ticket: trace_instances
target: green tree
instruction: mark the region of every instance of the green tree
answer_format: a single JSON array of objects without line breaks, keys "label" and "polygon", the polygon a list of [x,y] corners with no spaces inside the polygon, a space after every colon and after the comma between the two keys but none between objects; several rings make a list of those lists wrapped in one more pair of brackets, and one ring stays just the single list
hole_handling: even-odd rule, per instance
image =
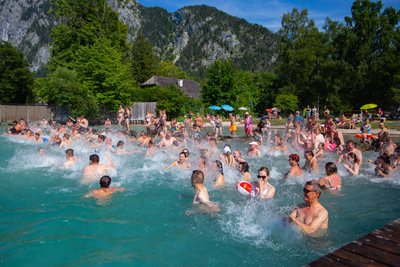
[{"label": "green tree", "polygon": [[131,51],[130,50],[131,71],[134,79],[140,83],[144,82],[157,73],[158,58],[154,51],[154,48],[150,41],[146,38],[140,33],[139,33],[132,44]]},{"label": "green tree", "polygon": [[54,106],[66,108],[72,116],[77,116],[84,115],[89,118],[95,118],[98,113],[98,107],[96,99],[87,87],[83,86],[79,80],[77,72],[63,67],[57,67],[54,72],[50,73],[48,77],[42,78],[37,78],[35,81],[34,93],[38,96],[38,100],[42,101]]},{"label": "green tree", "polygon": [[276,70],[278,79],[277,82],[279,88],[289,87],[293,89],[301,102],[305,104],[317,104],[318,96],[323,92],[320,92],[323,79],[321,75],[321,66],[325,61],[327,54],[326,47],[323,41],[323,34],[319,32],[313,20],[309,19],[307,10],[303,10],[293,9],[292,13],[284,14],[282,20],[282,27],[279,33],[281,39],[278,52],[278,60]]},{"label": "green tree", "polygon": [[33,76],[28,68],[28,64],[23,55],[19,50],[15,48],[10,44],[6,42],[1,42],[0,47],[0,103],[13,103],[24,104],[32,100],[32,96]]},{"label": "green tree", "polygon": [[81,46],[76,52],[74,66],[79,76],[83,86],[89,90],[94,96],[101,107],[105,107],[109,110],[115,110],[120,103],[128,104],[132,98],[134,84],[129,69],[128,65],[123,64],[122,59],[122,55],[116,48],[112,46],[109,40],[105,39],[100,39],[90,47],[86,46]]},{"label": "green tree", "polygon": [[178,67],[171,61],[160,61],[157,67],[155,74],[158,76],[171,77],[176,78],[187,79],[189,78],[187,74]]},{"label": "green tree", "polygon": [[216,60],[213,65],[210,66],[207,71],[207,77],[206,82],[202,89],[202,98],[204,103],[208,105],[216,105],[229,104],[234,105],[236,101],[235,90],[235,79],[236,69],[231,61],[226,61]]},{"label": "green tree", "polygon": [[119,21],[117,12],[116,14],[109,5],[107,0],[51,0],[54,12],[59,24],[52,29],[51,38],[52,38],[51,61],[52,65],[62,65],[74,61],[76,51],[82,46],[91,46],[99,39],[108,39],[113,47],[117,48],[126,53],[128,46],[126,41],[127,31],[127,26]]},{"label": "green tree", "polygon": [[287,93],[283,92],[277,95],[275,101],[273,105],[278,108],[281,109],[282,112],[286,113],[290,112],[294,112],[298,107],[298,101],[299,103],[297,96],[291,93]]},{"label": "green tree", "polygon": [[192,103],[197,103],[182,93],[182,92],[177,86],[161,87],[153,86],[155,87],[147,87],[140,90],[137,95],[137,99],[140,99],[140,101],[153,102],[157,102],[157,110],[166,110],[167,114],[169,118],[175,118],[183,115],[188,112],[187,108],[193,108]]}]

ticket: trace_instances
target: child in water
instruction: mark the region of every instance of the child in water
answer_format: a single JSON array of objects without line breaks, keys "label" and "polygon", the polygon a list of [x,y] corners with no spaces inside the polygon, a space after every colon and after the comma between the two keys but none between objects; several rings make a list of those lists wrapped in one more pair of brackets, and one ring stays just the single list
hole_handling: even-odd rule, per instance
[{"label": "child in water", "polygon": [[[199,170],[195,170],[192,174],[191,179],[192,186],[193,186],[195,190],[195,194],[193,200],[193,204],[198,205],[198,206],[203,212],[214,213],[220,212],[220,209],[217,203],[209,201],[209,197],[208,192],[205,186],[204,185],[204,174],[203,172]],[[189,215],[193,212],[188,212],[185,214]]]}]

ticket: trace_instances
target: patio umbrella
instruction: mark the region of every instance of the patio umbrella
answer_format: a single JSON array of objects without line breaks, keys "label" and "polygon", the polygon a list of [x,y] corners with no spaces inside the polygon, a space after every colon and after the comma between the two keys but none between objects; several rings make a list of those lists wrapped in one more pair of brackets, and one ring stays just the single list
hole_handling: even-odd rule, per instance
[{"label": "patio umbrella", "polygon": [[226,105],[223,105],[220,107],[226,111],[232,111],[235,109],[229,105],[225,104]]},{"label": "patio umbrella", "polygon": [[377,105],[375,104],[369,103],[371,104],[366,104],[361,107],[360,110],[364,110],[373,109],[377,107]]},{"label": "patio umbrella", "polygon": [[238,108],[238,110],[241,110],[244,111],[248,109],[245,107],[242,107]]},{"label": "patio umbrella", "polygon": [[221,107],[214,105],[213,105],[209,107],[209,109],[214,110],[221,110]]}]

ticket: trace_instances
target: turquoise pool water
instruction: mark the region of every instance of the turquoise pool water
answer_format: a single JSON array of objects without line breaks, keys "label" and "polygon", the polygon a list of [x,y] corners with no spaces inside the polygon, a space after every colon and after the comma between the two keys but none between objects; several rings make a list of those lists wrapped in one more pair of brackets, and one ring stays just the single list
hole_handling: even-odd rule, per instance
[{"label": "turquoise pool water", "polygon": [[[214,216],[203,214],[185,215],[186,211],[192,209],[191,199],[193,192],[190,182],[191,171],[163,170],[164,166],[176,159],[178,151],[162,151],[149,158],[144,158],[142,153],[126,156],[112,156],[117,165],[117,173],[113,175],[114,186],[124,186],[128,191],[114,195],[111,201],[105,204],[98,204],[92,199],[82,199],[82,195],[98,185],[86,186],[80,185],[81,171],[88,161],[88,155],[94,151],[79,145],[75,147],[79,162],[76,168],[66,171],[58,167],[64,160],[64,151],[58,148],[46,146],[47,156],[39,157],[37,153],[38,146],[22,140],[3,136],[0,139],[0,263],[5,266],[301,266],[336,248],[363,235],[372,230],[400,217],[400,178],[384,180],[373,177],[373,167],[366,164],[359,177],[342,176],[344,189],[339,193],[323,192],[321,202],[329,210],[329,232],[324,238],[316,239],[304,237],[289,225],[283,225],[281,216],[287,216],[295,204],[302,202],[302,183],[310,177],[289,181],[282,180],[282,176],[288,169],[287,156],[264,154],[262,158],[248,160],[254,177],[259,166],[266,165],[271,169],[271,183],[278,189],[275,199],[268,202],[247,199],[233,188],[239,174],[226,168],[227,187],[221,190],[212,189],[210,176],[206,182],[211,199],[220,203],[221,214]],[[233,148],[245,149],[247,144],[230,141]],[[376,157],[375,153],[366,153],[365,160]],[[324,175],[322,166],[329,158],[320,164],[320,176]]]}]

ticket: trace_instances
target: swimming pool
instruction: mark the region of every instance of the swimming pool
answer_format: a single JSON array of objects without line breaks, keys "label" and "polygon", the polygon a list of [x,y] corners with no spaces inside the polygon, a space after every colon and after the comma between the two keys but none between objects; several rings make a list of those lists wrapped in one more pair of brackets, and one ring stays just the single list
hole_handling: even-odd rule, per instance
[{"label": "swimming pool", "polygon": [[[117,166],[117,172],[113,177],[113,185],[126,187],[127,192],[117,193],[109,203],[99,205],[92,199],[82,199],[82,195],[98,185],[86,186],[80,185],[81,171],[93,149],[75,145],[76,154],[79,158],[78,166],[71,170],[62,170],[58,167],[64,160],[64,151],[58,148],[45,146],[48,155],[39,158],[37,151],[39,146],[19,139],[0,136],[1,199],[0,204],[0,262],[6,266],[254,266],[301,266],[336,248],[363,235],[372,230],[400,217],[400,182],[398,178],[386,180],[372,177],[373,168],[366,163],[367,159],[377,157],[373,152],[365,153],[363,169],[359,177],[342,176],[343,187],[340,193],[323,192],[320,201],[329,210],[329,231],[324,238],[315,239],[304,237],[289,225],[283,225],[281,218],[289,215],[290,210],[298,203],[302,202],[302,183],[313,176],[287,181],[281,177],[288,169],[287,156],[264,154],[262,158],[248,160],[254,178],[259,166],[266,165],[271,169],[271,182],[277,189],[275,199],[267,202],[249,199],[239,194],[233,187],[239,176],[236,171],[225,168],[227,186],[221,190],[216,190],[211,187],[212,178],[206,176],[206,183],[211,199],[220,203],[222,212],[218,215],[198,214],[188,216],[184,213],[192,208],[193,189],[190,183],[191,171],[166,170],[162,168],[177,158],[179,151],[161,151],[150,158],[144,158],[142,153],[125,156],[112,156]],[[246,143],[228,140],[233,147],[245,151]],[[336,155],[331,155],[320,164],[320,176],[324,175],[323,167],[329,158],[334,159]],[[219,143],[219,148],[223,147],[224,143]]]}]

